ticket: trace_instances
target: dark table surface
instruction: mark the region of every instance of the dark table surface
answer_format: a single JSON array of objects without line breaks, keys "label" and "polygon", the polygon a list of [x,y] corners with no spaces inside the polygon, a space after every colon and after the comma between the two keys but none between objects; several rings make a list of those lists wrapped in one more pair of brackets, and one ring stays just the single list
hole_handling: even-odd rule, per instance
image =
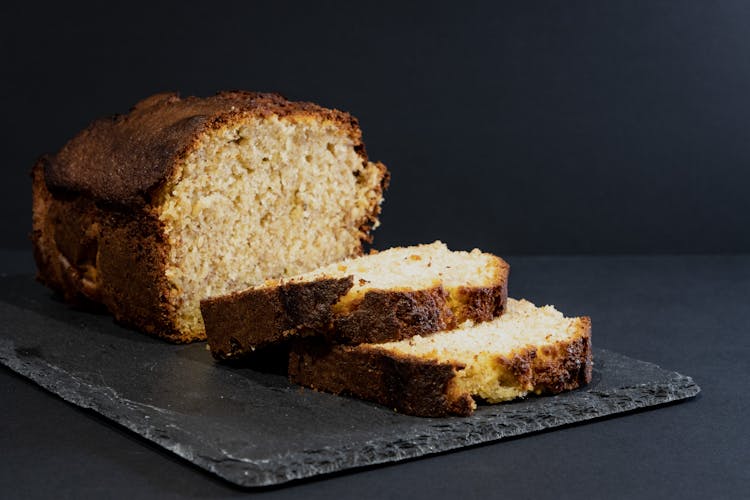
[{"label": "dark table surface", "polygon": [[[703,392],[691,401],[397,464],[354,471],[267,490],[242,490],[215,478],[103,418],[62,401],[4,367],[0,367],[0,498],[185,498],[225,498],[251,495],[272,498],[467,498],[483,496],[510,498],[737,498],[750,496],[750,397],[746,386],[750,379],[750,256],[628,256],[620,257],[508,257],[512,267],[510,294],[542,304],[551,302],[568,315],[592,315],[595,345],[648,361],[693,377]],[[0,273],[25,274],[35,269],[29,253],[0,250]]]}]

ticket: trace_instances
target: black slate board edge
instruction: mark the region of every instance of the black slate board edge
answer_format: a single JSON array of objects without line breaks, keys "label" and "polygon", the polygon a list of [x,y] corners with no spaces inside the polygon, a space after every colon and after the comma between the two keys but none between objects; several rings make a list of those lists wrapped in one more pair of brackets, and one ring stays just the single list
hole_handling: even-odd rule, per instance
[{"label": "black slate board edge", "polygon": [[[410,459],[551,428],[563,425],[596,419],[649,406],[653,407],[696,396],[701,390],[692,378],[672,371],[670,384],[637,384],[638,393],[644,395],[640,400],[633,399],[632,388],[624,387],[608,392],[580,389],[574,402],[566,405],[565,400],[569,392],[552,397],[559,400],[554,414],[540,415],[530,412],[525,406],[499,405],[480,407],[475,416],[463,419],[461,428],[457,429],[449,424],[457,419],[424,419],[430,422],[429,429],[442,432],[439,443],[435,444],[435,435],[427,433],[407,441],[371,440],[366,445],[346,448],[306,450],[268,459],[264,462],[245,460],[227,454],[221,459],[199,454],[194,447],[180,444],[179,427],[169,425],[169,431],[149,424],[150,413],[165,411],[160,408],[120,398],[112,391],[89,383],[57,368],[36,357],[18,357],[15,344],[7,339],[0,339],[0,363],[29,379],[68,402],[94,411],[140,435],[185,459],[237,485],[248,487],[269,486],[344,470]],[[505,422],[528,411],[531,418],[522,428],[507,426]],[[106,402],[115,398],[127,410],[116,414]],[[497,415],[504,412],[508,418],[497,421]],[[597,352],[621,356],[598,348]]]}]

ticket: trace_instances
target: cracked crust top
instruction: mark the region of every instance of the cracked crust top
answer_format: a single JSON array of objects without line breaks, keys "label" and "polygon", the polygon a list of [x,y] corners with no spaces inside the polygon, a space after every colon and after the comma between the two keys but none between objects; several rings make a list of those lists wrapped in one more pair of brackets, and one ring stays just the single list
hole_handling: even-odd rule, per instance
[{"label": "cracked crust top", "polygon": [[48,188],[54,193],[73,193],[87,195],[96,201],[119,206],[139,207],[150,203],[152,194],[168,179],[176,161],[188,155],[202,132],[253,116],[266,117],[273,115],[281,117],[297,116],[301,118],[313,116],[337,123],[347,130],[359,154],[367,161],[357,120],[345,112],[323,108],[313,103],[289,101],[279,94],[238,91],[231,91],[204,98],[192,97],[181,98],[177,93],[162,93],[147,98],[135,105],[129,113],[96,120],[71,140],[56,154],[43,156],[44,176]]}]

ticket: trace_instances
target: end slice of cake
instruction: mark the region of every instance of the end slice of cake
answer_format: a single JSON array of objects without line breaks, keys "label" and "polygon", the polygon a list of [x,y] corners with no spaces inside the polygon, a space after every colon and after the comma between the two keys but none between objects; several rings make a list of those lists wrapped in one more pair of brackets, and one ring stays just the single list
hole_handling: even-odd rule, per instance
[{"label": "end slice of cake", "polygon": [[276,94],[235,91],[203,98],[161,94],[144,99],[127,114],[96,120],[54,154],[43,156],[33,168],[33,242],[39,280],[62,294],[71,303],[102,303],[120,321],[176,343],[206,339],[199,307],[200,299],[246,289],[271,277],[300,274],[341,259],[361,255],[363,242],[370,242],[389,175],[384,165],[368,160],[357,120],[346,113],[303,102],[292,102]]},{"label": "end slice of cake", "polygon": [[427,245],[392,248],[382,252],[339,262],[299,276],[271,281],[238,293],[206,299],[201,302],[201,310],[211,351],[217,358],[224,359],[240,357],[258,348],[296,337],[319,333],[329,341],[351,344],[392,341],[454,328],[463,321],[486,322],[502,313],[507,299],[508,264],[497,256],[475,250],[468,252],[450,250],[440,241]]},{"label": "end slice of cake", "polygon": [[422,416],[470,415],[476,407],[475,397],[491,403],[506,401],[530,394],[555,393],[573,389],[590,382],[592,374],[591,322],[589,317],[566,318],[552,306],[536,307],[528,301],[508,299],[505,314],[491,321],[473,325],[462,325],[459,329],[394,342],[351,346],[326,344],[309,339],[296,344],[290,356],[289,373],[290,381],[318,390],[352,395],[379,403],[407,414]]}]

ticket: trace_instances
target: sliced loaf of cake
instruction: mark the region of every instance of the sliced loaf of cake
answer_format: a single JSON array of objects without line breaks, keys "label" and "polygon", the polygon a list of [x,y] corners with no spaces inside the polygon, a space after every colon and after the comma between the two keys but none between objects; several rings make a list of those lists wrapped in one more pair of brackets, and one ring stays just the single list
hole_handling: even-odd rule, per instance
[{"label": "sliced loaf of cake", "polygon": [[422,416],[470,415],[476,407],[475,397],[492,403],[510,400],[532,393],[555,393],[576,388],[590,381],[592,372],[591,323],[589,317],[567,318],[550,306],[536,307],[528,301],[508,299],[505,314],[491,321],[474,325],[466,324],[455,330],[393,342],[352,346],[330,344],[314,339],[304,339],[295,345],[290,356],[289,375],[292,382],[323,391],[353,395],[382,404],[407,414]]},{"label": "sliced loaf of cake", "polygon": [[371,241],[370,231],[377,226],[382,194],[389,175],[384,165],[368,161],[357,120],[346,113],[303,102],[291,102],[276,94],[236,91],[203,98],[160,93],[137,104],[128,114],[96,120],[56,153],[42,157],[33,169],[33,242],[39,280],[61,293],[70,302],[104,304],[118,320],[169,340],[181,342],[206,339],[199,308],[199,299],[245,289],[272,277],[298,274],[362,253],[362,241]]},{"label": "sliced loaf of cake", "polygon": [[451,251],[440,241],[431,244],[396,248],[336,263],[299,276],[270,281],[241,292],[202,300],[201,309],[210,348],[215,357],[224,359],[241,357],[255,349],[295,337],[313,334],[324,336],[327,341],[352,344],[391,341],[453,328],[467,320],[477,322],[488,321],[502,313],[506,301],[509,266],[502,258],[475,249],[471,252]]}]

